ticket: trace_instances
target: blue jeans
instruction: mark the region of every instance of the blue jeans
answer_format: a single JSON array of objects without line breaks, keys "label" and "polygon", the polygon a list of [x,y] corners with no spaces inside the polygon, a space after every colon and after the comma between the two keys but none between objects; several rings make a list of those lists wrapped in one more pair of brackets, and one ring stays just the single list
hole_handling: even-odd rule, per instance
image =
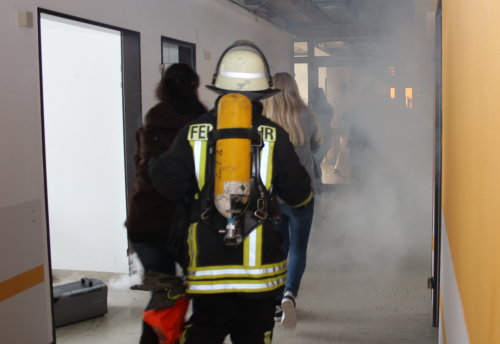
[{"label": "blue jeans", "polygon": [[307,205],[301,208],[294,208],[285,203],[280,206],[281,218],[281,222],[277,225],[278,229],[282,236],[284,252],[288,252],[288,270],[287,279],[285,287],[285,291],[290,291],[295,295],[297,295],[306,265],[307,247],[313,218],[314,208],[314,198]]}]

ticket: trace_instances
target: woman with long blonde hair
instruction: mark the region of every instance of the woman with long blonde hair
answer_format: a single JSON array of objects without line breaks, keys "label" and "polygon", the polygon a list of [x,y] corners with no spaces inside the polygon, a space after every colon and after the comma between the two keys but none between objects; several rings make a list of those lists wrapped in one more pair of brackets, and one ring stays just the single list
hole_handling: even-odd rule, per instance
[{"label": "woman with long blonde hair", "polygon": [[[301,163],[309,174],[313,190],[319,191],[314,181],[318,176],[313,154],[320,147],[321,139],[318,122],[315,116],[308,108],[300,96],[298,87],[293,77],[287,73],[278,73],[273,76],[273,83],[274,87],[281,90],[281,92],[263,101],[264,109],[264,115],[283,127],[288,133]],[[314,198],[308,204],[300,208],[294,208],[285,203],[280,205],[281,221],[277,226],[282,235],[284,249],[289,255],[288,272],[284,295],[280,299],[277,306],[275,320],[280,321],[284,327],[293,328],[296,324],[295,302],[306,265],[307,248],[314,212]]]}]

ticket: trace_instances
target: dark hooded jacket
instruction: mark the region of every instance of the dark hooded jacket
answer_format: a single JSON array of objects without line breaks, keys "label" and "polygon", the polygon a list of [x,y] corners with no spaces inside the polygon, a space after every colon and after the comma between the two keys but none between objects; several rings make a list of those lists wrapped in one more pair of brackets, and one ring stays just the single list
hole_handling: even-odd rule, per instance
[{"label": "dark hooded jacket", "polygon": [[200,102],[193,102],[189,104],[185,104],[181,107],[176,104],[176,110],[171,103],[162,101],[149,110],[145,118],[144,123],[136,132],[137,148],[134,156],[135,168],[135,182],[129,196],[128,215],[125,224],[127,228],[129,239],[134,242],[148,242],[163,243],[167,236],[167,232],[172,220],[175,205],[158,194],[153,187],[148,172],[148,164],[150,159],[158,156],[168,150],[178,131],[188,123],[207,111]]}]

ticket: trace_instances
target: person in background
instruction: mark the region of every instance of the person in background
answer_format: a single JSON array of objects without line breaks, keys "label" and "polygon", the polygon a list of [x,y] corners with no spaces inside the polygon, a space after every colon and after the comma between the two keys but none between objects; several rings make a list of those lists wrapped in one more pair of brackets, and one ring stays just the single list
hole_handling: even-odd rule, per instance
[{"label": "person in background", "polygon": [[[321,137],[318,122],[315,116],[308,108],[300,97],[298,88],[293,76],[287,73],[276,73],[273,78],[274,87],[281,90],[281,93],[263,101],[264,107],[264,115],[278,124],[287,131],[301,163],[309,174],[313,189],[316,193],[318,180],[315,176],[315,161],[312,153],[317,151],[321,143]],[[314,212],[314,197],[308,204],[301,208],[294,208],[285,203],[280,204],[281,222],[277,225],[282,235],[284,249],[289,255],[289,261],[288,274],[283,297],[279,301],[276,310],[275,320],[280,321],[285,327],[292,328],[296,326],[295,300],[298,294],[301,281],[306,265],[307,248]]]},{"label": "person in background", "polygon": [[328,152],[332,147],[332,122],[334,114],[334,109],[328,102],[323,89],[321,88],[316,88],[311,91],[311,96],[309,100],[309,107],[318,120],[322,139],[322,143],[316,153],[314,155],[319,166],[326,157]]},{"label": "person in background", "polygon": [[[174,204],[157,193],[153,187],[148,172],[148,165],[151,158],[156,157],[168,150],[178,131],[188,123],[207,111],[198,99],[197,90],[199,86],[199,77],[191,67],[185,64],[173,64],[165,72],[156,90],[156,95],[159,101],[147,114],[142,125],[136,132],[137,148],[134,156],[135,168],[135,183],[130,193],[128,208],[128,215],[125,223],[128,233],[128,237],[143,266],[145,273],[154,272],[175,275],[175,262],[172,256],[165,247],[165,243],[174,212]],[[158,344],[158,339],[152,328],[143,321],[143,330],[139,344]]]}]

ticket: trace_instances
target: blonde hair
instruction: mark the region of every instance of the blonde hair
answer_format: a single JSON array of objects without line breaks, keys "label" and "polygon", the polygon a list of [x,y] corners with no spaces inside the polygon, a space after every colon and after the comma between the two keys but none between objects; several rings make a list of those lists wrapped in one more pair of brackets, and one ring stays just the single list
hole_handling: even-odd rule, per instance
[{"label": "blonde hair", "polygon": [[305,142],[305,136],[300,119],[300,112],[304,111],[313,122],[316,128],[316,133],[314,138],[316,142],[320,142],[319,131],[319,126],[316,118],[308,108],[300,96],[297,84],[293,76],[287,73],[276,73],[273,77],[273,87],[281,90],[281,92],[267,99],[263,100],[264,110],[264,115],[278,124],[286,130],[293,145],[303,145]]}]

